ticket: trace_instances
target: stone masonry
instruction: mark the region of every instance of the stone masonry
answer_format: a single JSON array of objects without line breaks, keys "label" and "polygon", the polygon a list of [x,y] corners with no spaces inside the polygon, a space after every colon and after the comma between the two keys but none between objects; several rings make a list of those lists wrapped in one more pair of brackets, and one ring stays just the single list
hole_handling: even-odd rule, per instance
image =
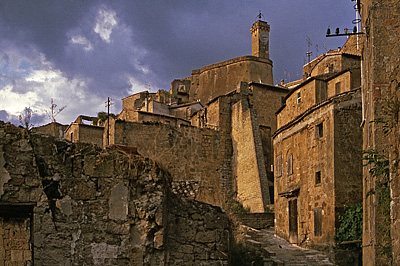
[{"label": "stone masonry", "polygon": [[[363,175],[364,185],[363,265],[400,265],[400,218],[399,153],[400,146],[399,137],[399,132],[400,66],[399,52],[400,48],[400,2],[396,0],[375,1],[369,0],[358,0],[357,4],[360,10],[361,18],[361,29],[363,33],[360,38],[365,39],[362,46],[363,60],[363,71],[362,75],[363,91],[363,150],[376,150],[390,162],[390,217],[382,215],[382,209],[389,208],[388,203],[384,208],[380,207],[377,197],[373,195],[366,197],[367,192],[376,188],[376,180],[371,173],[371,165],[365,166]],[[387,121],[384,123],[376,123],[379,121]]]},{"label": "stone masonry", "polygon": [[152,161],[139,156],[133,148],[120,146],[102,150],[93,145],[80,143],[72,144],[47,136],[29,133],[24,129],[0,122],[0,240],[3,244],[0,250],[0,265],[62,265],[227,265],[230,234],[230,222],[220,208],[187,199],[183,199],[172,192],[169,174]]}]

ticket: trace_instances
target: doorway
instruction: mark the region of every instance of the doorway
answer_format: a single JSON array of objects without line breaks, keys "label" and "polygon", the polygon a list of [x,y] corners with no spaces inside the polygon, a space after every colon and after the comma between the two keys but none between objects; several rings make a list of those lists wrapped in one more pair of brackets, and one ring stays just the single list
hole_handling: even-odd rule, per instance
[{"label": "doorway", "polygon": [[297,203],[297,199],[292,199],[294,200],[289,200],[289,242],[292,243],[297,243],[298,239],[298,218]]}]

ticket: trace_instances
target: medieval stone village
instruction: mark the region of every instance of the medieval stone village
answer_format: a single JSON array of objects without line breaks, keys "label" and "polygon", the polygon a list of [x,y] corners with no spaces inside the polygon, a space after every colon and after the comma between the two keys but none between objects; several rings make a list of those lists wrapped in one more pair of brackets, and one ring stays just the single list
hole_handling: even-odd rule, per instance
[{"label": "medieval stone village", "polygon": [[[362,28],[346,34],[347,39],[342,47],[326,52],[303,66],[303,76],[300,80],[273,85],[273,64],[269,56],[269,42],[270,24],[260,19],[251,26],[252,54],[194,69],[189,77],[173,80],[169,91],[141,92],[122,98],[122,112],[102,119],[80,115],[71,125],[62,125],[55,122],[28,130],[0,121],[0,265],[273,265],[400,265],[400,183],[399,179],[400,121],[400,1],[390,0],[383,1],[357,0]],[[333,32],[326,35],[341,35]]]}]

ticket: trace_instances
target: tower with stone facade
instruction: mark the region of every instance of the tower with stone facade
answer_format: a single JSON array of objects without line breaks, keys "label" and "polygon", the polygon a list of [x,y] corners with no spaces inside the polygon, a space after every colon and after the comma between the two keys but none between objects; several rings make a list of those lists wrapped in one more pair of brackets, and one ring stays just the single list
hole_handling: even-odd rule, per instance
[{"label": "tower with stone facade", "polygon": [[253,24],[253,25],[251,29],[252,39],[252,56],[260,57],[262,58],[269,59],[269,37],[270,27],[267,22],[259,20]]}]

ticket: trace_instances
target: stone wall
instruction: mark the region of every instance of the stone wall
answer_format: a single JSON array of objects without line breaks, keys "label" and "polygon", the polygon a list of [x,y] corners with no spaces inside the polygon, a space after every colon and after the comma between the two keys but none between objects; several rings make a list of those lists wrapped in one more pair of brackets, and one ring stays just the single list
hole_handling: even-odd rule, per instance
[{"label": "stone wall", "polygon": [[265,167],[259,130],[254,114],[250,108],[248,101],[244,99],[232,105],[232,140],[234,161],[232,165],[233,169],[233,174],[236,178],[237,194],[238,200],[246,207],[250,208],[251,212],[264,212],[266,205],[270,203],[269,192]]},{"label": "stone wall", "polygon": [[107,130],[107,128],[92,125],[88,125],[76,123],[71,123],[71,124],[67,129],[65,132],[65,139],[69,141],[74,143],[78,142],[89,143],[97,145],[100,147],[103,147],[103,132]]},{"label": "stone wall", "polygon": [[[224,197],[220,182],[221,178],[221,168],[227,163],[224,159],[221,149],[220,137],[218,131],[187,126],[176,127],[168,125],[155,123],[135,123],[117,120],[111,126],[111,144],[117,144],[137,147],[140,153],[153,159],[160,163],[164,169],[168,169],[173,177],[173,183],[175,191],[180,191],[190,198],[216,205],[221,206]],[[118,132],[115,136],[113,132]]]},{"label": "stone wall", "polygon": [[[400,3],[396,0],[377,1],[367,0],[361,0],[361,10],[362,28],[365,38],[363,46],[363,75],[364,113],[363,134],[364,150],[371,149],[376,149],[389,160],[391,169],[390,173],[391,177],[391,201],[390,208],[391,234],[389,255],[381,252],[383,243],[388,242],[381,230],[383,221],[379,214],[381,210],[375,207],[377,203],[375,196],[364,197],[364,203],[363,254],[363,265],[389,265],[391,255],[393,259],[392,265],[400,265],[400,223],[399,214],[400,207],[399,170],[398,164],[399,160],[399,122],[398,118],[399,114],[398,107],[392,108],[387,106],[397,106],[400,98],[399,89],[400,76],[399,71],[400,59],[398,55],[400,48],[400,30],[399,26],[400,10]],[[364,194],[375,188],[375,181],[370,172],[370,166],[365,166],[364,171]],[[375,123],[376,119],[387,119],[390,131],[387,135],[383,131],[381,125]]]},{"label": "stone wall", "polygon": [[347,97],[342,97],[335,108],[334,115],[334,156],[335,194],[336,208],[340,208],[342,209],[346,206],[350,206],[356,203],[362,202],[362,181],[360,177],[362,176],[362,163],[361,163],[363,155],[361,150],[362,148],[362,130],[359,126],[362,120],[361,100],[361,96],[360,92],[355,94],[348,94]]},{"label": "stone wall", "polygon": [[33,265],[32,262],[31,235],[31,223],[30,218],[6,218],[0,217],[0,265]]},{"label": "stone wall", "polygon": [[234,220],[238,221],[241,225],[245,225],[256,229],[263,229],[267,228],[274,227],[274,213],[264,212],[266,213],[236,213],[232,215]]},{"label": "stone wall", "polygon": [[68,126],[67,125],[63,125],[56,122],[53,122],[43,126],[37,127],[31,129],[32,132],[44,134],[53,136],[60,139],[64,139],[65,137],[65,130],[66,130]]},{"label": "stone wall", "polygon": [[229,244],[233,241],[230,229],[230,223],[226,216],[222,213],[220,208],[207,205],[194,201],[189,201],[175,196],[170,198],[168,202],[171,207],[168,210],[168,222],[166,243],[167,247],[167,261],[168,265],[202,265],[206,266],[211,265],[216,266],[223,265],[227,265],[227,261],[229,252]]},{"label": "stone wall", "polygon": [[[340,75],[333,77],[334,78],[328,80],[327,83],[328,94],[328,98],[332,97],[337,94],[347,92],[347,91],[359,88],[361,86],[360,73],[360,69],[352,69]],[[335,85],[339,83],[341,84],[339,85]],[[340,88],[337,87],[339,86]]]},{"label": "stone wall", "polygon": [[[33,257],[34,265],[181,265],[182,261],[187,265],[227,265],[229,245],[229,222],[220,209],[206,204],[182,199],[171,192],[170,176],[155,163],[136,154],[134,149],[123,147],[103,150],[93,145],[80,143],[72,144],[41,135],[28,134],[24,129],[0,122],[0,174],[0,216],[2,220],[0,231],[0,240],[4,242],[11,229],[18,233],[24,231],[25,235],[20,237],[21,245],[0,250],[6,254],[6,264],[22,260],[29,261],[29,249]],[[176,236],[175,232],[180,231],[186,225],[188,235],[195,235],[190,243]],[[32,217],[16,225],[12,221],[22,216]],[[184,256],[185,250],[190,250],[190,256]]]},{"label": "stone wall", "polygon": [[270,85],[273,85],[272,66],[272,62],[268,59],[251,56],[243,56],[204,67],[198,70],[192,72],[192,76],[188,78],[191,82],[189,97],[190,101],[200,100],[204,104],[206,104],[218,96],[224,95],[234,90],[237,85],[241,82],[250,82],[254,81]]}]

